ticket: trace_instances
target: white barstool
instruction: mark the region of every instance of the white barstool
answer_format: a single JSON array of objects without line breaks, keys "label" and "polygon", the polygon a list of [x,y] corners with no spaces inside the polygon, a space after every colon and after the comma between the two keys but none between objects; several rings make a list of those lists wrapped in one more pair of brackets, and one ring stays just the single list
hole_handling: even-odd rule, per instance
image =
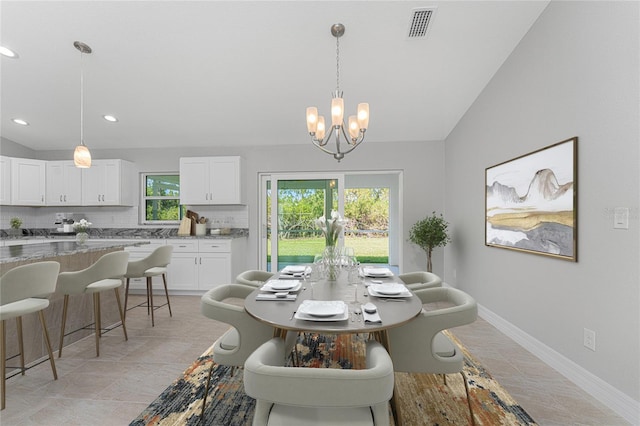
[{"label": "white barstool", "polygon": [[126,314],[128,299],[130,278],[146,278],[147,308],[151,315],[152,321],[152,326],[154,326],[154,309],[152,285],[152,277],[157,276],[162,276],[166,298],[170,316],[172,315],[166,279],[167,267],[171,261],[173,246],[169,245],[165,245],[157,248],[148,256],[142,259],[129,262],[125,276],[126,280],[125,295],[125,319]]},{"label": "white barstool", "polygon": [[79,271],[60,273],[58,279],[58,291],[64,295],[64,299],[59,349],[59,357],[61,357],[69,299],[69,295],[86,294],[93,294],[96,349],[96,356],[99,356],[99,341],[101,334],[100,293],[107,290],[114,290],[124,333],[125,341],[128,339],[120,297],[119,289],[122,285],[122,280],[127,267],[129,253],[124,251],[118,251],[105,254],[89,267]]},{"label": "white barstool", "polygon": [[49,301],[46,297],[55,292],[57,279],[60,267],[59,262],[45,261],[19,266],[8,271],[0,279],[0,336],[1,349],[0,370],[2,374],[2,389],[1,409],[5,409],[6,391],[6,330],[5,321],[12,318],[16,318],[17,331],[22,375],[25,374],[23,337],[22,330],[22,316],[31,313],[38,312],[49,357],[54,380],[57,380],[57,373],[45,320],[43,310],[49,306]]}]

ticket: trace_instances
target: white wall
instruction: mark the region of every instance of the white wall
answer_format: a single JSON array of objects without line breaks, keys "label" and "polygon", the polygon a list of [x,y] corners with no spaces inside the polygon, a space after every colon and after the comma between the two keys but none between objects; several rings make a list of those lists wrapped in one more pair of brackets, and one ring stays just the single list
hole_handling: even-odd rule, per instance
[{"label": "white wall", "polygon": [[[403,193],[402,246],[404,261],[400,266],[403,271],[424,270],[426,266],[425,252],[408,241],[409,228],[414,223],[435,211],[442,212],[444,203],[444,146],[443,141],[411,143],[400,142],[380,143],[370,143],[366,141],[339,163],[330,156],[313,147],[311,143],[265,147],[183,148],[155,150],[141,149],[92,151],[93,159],[120,158],[134,162],[138,172],[170,171],[177,172],[179,168],[179,157],[191,156],[240,155],[245,159],[245,173],[247,180],[247,207],[206,207],[193,206],[193,210],[208,217],[217,215],[224,217],[230,215],[236,218],[235,227],[249,227],[250,236],[247,256],[249,267],[257,267],[258,263],[258,173],[262,172],[403,170],[404,183]],[[83,208],[78,207],[66,210],[85,213],[96,227],[137,227],[138,208],[117,207],[111,208],[104,207]],[[8,219],[17,211],[22,213],[25,219],[24,227],[51,227],[55,212],[62,209],[50,207],[45,208],[3,207],[1,223],[8,223]],[[72,151],[39,151],[38,158],[52,160],[69,159]],[[434,272],[443,274],[444,250],[440,248],[434,252]],[[301,139],[308,139],[303,130]]]},{"label": "white wall", "polygon": [[[446,250],[445,279],[450,283],[470,293],[485,307],[635,400],[640,401],[640,366],[639,175],[639,2],[575,2],[553,1],[446,140],[446,216],[452,222],[453,242]],[[484,246],[484,178],[485,168],[566,139],[578,135],[578,263],[553,258]],[[629,230],[613,229],[613,207],[631,208]],[[583,347],[583,327],[596,331],[596,352]]]}]

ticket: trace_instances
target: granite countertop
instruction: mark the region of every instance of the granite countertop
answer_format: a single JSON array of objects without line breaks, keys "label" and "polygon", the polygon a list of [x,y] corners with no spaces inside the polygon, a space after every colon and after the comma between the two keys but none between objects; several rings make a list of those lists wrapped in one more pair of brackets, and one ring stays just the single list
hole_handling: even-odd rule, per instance
[{"label": "granite countertop", "polygon": [[20,245],[5,247],[0,247],[0,264],[29,260],[35,260],[59,256],[63,256],[109,249],[149,244],[149,241],[121,242],[110,242],[106,240],[103,242],[88,242],[82,245],[79,244],[74,241],[54,242],[35,244]]},{"label": "granite countertop", "polygon": [[[209,239],[225,239],[242,238],[248,236],[248,229],[244,228],[231,228],[228,234],[222,234],[198,236],[181,236],[177,234],[177,228],[91,228],[89,232],[89,240],[102,239]],[[22,235],[15,236],[10,234],[7,230],[0,230],[0,239],[5,240],[28,239],[47,239],[74,238],[75,232],[67,233],[59,232],[55,229],[39,228],[22,229]]]}]

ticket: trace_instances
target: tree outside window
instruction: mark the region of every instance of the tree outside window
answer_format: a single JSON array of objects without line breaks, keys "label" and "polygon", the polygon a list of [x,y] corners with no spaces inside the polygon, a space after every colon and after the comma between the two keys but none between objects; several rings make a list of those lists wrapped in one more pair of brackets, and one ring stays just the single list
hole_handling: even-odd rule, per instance
[{"label": "tree outside window", "polygon": [[143,184],[144,184],[143,193],[144,217],[143,222],[147,224],[160,223],[168,223],[179,222],[183,215],[183,208],[180,204],[180,185],[179,174],[162,174],[148,173],[144,175]]}]

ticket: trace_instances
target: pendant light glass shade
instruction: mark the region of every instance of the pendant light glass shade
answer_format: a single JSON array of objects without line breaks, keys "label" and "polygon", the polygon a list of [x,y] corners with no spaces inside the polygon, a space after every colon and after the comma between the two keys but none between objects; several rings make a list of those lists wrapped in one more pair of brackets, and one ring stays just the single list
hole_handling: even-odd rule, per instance
[{"label": "pendant light glass shade", "polygon": [[91,155],[87,147],[83,144],[76,146],[74,153],[74,163],[76,167],[81,168],[91,168]]}]

